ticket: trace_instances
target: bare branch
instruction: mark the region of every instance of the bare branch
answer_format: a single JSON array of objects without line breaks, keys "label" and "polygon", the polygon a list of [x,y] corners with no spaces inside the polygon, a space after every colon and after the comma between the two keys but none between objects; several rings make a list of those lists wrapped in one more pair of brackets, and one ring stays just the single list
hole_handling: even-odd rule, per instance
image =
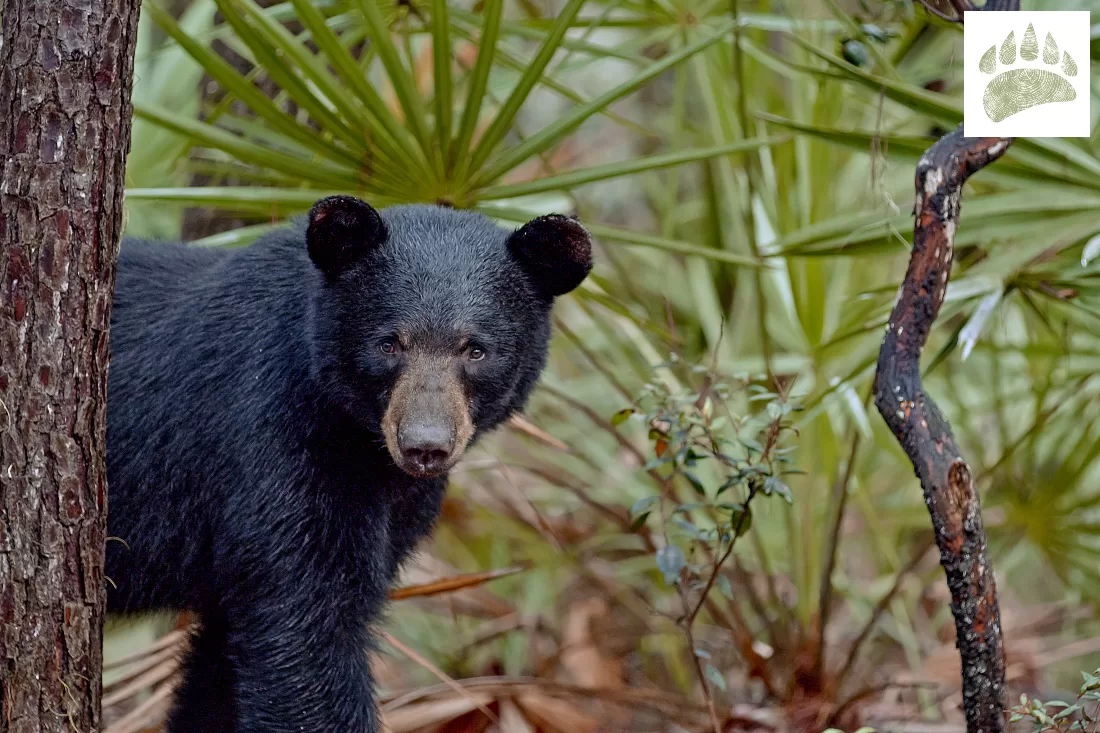
[{"label": "bare branch", "polygon": [[953,241],[959,218],[961,189],[969,176],[1001,157],[1013,139],[962,137],[962,126],[937,141],[921,158],[916,171],[916,222],[910,264],[881,346],[874,386],[875,404],[910,459],[921,482],[950,591],[962,667],[964,708],[970,733],[1004,731],[1005,671],[1000,618],[993,571],[987,552],[979,498],[970,468],[959,452],[948,422],[922,387],[919,358],[945,295],[954,252]]},{"label": "bare branch", "polygon": [[952,16],[948,15],[937,8],[928,0],[919,0],[920,4],[930,13],[943,20],[954,23],[963,23],[963,17],[961,13],[956,16]]}]

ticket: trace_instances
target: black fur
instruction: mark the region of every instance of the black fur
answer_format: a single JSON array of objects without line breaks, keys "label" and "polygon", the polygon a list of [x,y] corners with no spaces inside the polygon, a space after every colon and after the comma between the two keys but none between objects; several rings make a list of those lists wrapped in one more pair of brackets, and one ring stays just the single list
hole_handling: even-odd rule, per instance
[{"label": "black fur", "polygon": [[519,229],[510,239],[509,247],[515,257],[529,273],[543,296],[549,299],[572,291],[586,278],[591,269],[591,244],[589,235],[582,225],[573,218],[552,214],[532,220]]},{"label": "black fur", "polygon": [[307,247],[310,257],[322,272],[329,278],[336,277],[367,253],[381,245],[387,237],[387,230],[378,212],[364,202],[349,196],[332,196],[319,201],[312,207],[308,217],[307,234]]},{"label": "black fur", "polygon": [[[163,608],[198,611],[203,625],[193,642],[167,730],[173,733],[373,733],[378,727],[368,666],[369,624],[378,618],[397,568],[436,521],[446,478],[414,479],[396,467],[378,432],[398,367],[378,347],[399,329],[425,348],[445,351],[473,337],[487,354],[463,373],[477,436],[523,406],[544,364],[550,328],[546,282],[514,258],[509,233],[480,215],[429,206],[394,207],[380,214],[354,200],[320,202],[326,214],[310,223],[301,220],[243,250],[225,251],[127,240],[122,248],[112,323],[108,416],[109,528],[118,541],[108,542],[109,611],[124,614]],[[574,243],[558,249],[573,262]],[[355,237],[370,246],[343,247]]]}]

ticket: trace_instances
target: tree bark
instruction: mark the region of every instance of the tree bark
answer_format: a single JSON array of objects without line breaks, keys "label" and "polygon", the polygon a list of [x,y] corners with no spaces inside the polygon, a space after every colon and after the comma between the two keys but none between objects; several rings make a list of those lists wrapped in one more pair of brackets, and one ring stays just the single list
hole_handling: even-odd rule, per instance
[{"label": "tree bark", "polygon": [[121,227],[125,161],[130,142],[131,94],[139,0],[3,0],[0,54],[0,729],[14,733],[92,731],[99,730],[105,583],[106,499],[105,442],[109,320]]}]

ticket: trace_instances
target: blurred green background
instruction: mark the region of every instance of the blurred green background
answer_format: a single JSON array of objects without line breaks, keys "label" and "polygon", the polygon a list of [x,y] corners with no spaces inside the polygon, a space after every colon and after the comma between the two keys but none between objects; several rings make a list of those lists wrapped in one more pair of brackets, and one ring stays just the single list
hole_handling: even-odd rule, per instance
[{"label": "blurred green background", "polygon": [[[524,572],[452,594],[397,602],[384,627],[394,638],[379,674],[388,695],[440,684],[440,676],[526,680],[667,695],[666,708],[633,700],[610,729],[684,730],[708,694],[724,709],[749,707],[817,725],[909,718],[958,721],[958,667],[943,575],[930,548],[930,523],[912,468],[868,400],[881,332],[908,260],[915,161],[937,136],[962,120],[962,30],[907,0],[655,0],[348,0],[257,3],[252,0],[152,2],[143,5],[134,91],[135,119],[128,174],[126,235],[196,240],[200,246],[240,247],[329,192],[353,193],[378,206],[426,201],[479,210],[512,227],[542,212],[576,212],[597,240],[597,267],[583,288],[559,302],[550,366],[521,424],[487,439],[455,474],[443,519],[405,583],[515,566]],[[1100,666],[1100,641],[1090,604],[1100,592],[1100,379],[1100,125],[1089,139],[1020,139],[1002,160],[974,178],[965,193],[951,285],[924,359],[927,389],[945,410],[979,481],[1001,595],[1011,690],[1048,693],[1078,686],[1078,670]],[[690,476],[656,465],[646,420],[619,412],[654,395],[696,397],[704,378],[700,364],[735,385],[723,403],[749,460],[771,404],[793,402],[788,502],[763,495],[752,504],[752,523],[714,583],[690,644],[679,621],[683,589],[667,582],[643,536],[648,530],[680,548],[690,564],[705,556],[723,471],[703,460]],[[533,730],[586,729],[612,713],[576,704],[570,723],[563,709],[492,691],[483,701],[501,721],[514,711]],[[443,687],[435,721],[396,730],[484,730],[492,721],[465,696],[446,714]],[[111,625],[107,660],[138,651],[175,622]],[[111,700],[122,716],[168,673]],[[1024,1],[1024,10],[1092,9],[1093,2]],[[647,498],[663,492],[675,500],[644,517]],[[1100,56],[1099,23],[1092,28],[1092,70]]]}]

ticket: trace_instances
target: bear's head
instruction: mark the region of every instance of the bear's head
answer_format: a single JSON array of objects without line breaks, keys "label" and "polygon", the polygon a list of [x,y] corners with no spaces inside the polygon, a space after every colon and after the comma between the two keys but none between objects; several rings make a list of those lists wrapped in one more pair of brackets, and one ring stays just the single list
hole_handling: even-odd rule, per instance
[{"label": "bear's head", "polygon": [[309,257],[321,273],[322,287],[313,305],[314,369],[329,394],[361,424],[382,435],[394,463],[416,478],[441,475],[451,468],[474,439],[522,408],[544,365],[551,330],[550,316],[553,299],[576,288],[591,270],[591,239],[576,220],[558,215],[540,217],[511,232],[479,214],[426,205],[397,206],[378,211],[354,197],[336,196],[319,200],[310,211],[306,233]]}]

